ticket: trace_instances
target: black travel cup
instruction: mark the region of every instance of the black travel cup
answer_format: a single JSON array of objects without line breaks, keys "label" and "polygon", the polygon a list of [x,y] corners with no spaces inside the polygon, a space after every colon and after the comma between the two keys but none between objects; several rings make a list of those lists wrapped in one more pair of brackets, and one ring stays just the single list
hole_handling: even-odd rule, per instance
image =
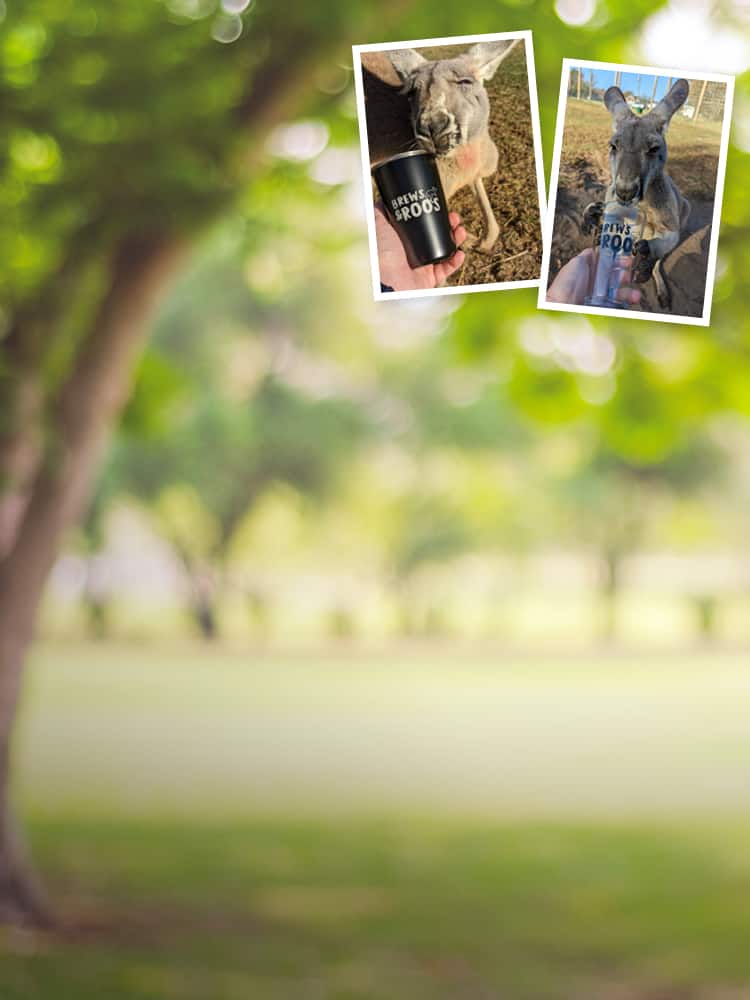
[{"label": "black travel cup", "polygon": [[439,262],[452,256],[456,250],[448,217],[448,207],[437,168],[435,155],[423,150],[412,150],[381,161],[372,167],[372,173],[382,198],[387,216],[397,232],[405,249],[409,265],[414,268]]}]

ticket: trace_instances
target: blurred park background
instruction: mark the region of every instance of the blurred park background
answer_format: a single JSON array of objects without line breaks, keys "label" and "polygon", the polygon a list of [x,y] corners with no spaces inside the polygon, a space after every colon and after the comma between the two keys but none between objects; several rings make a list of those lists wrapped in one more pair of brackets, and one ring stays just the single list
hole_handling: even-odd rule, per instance
[{"label": "blurred park background", "polygon": [[[0,934],[0,995],[4,998],[508,998],[512,1000],[736,1000],[750,996],[748,836],[750,832],[750,334],[747,311],[750,22],[743,4],[479,0],[459,11],[418,0],[328,0],[279,8],[265,0],[0,1],[2,274],[0,278],[0,763],[60,926],[44,935],[14,925]],[[529,28],[534,35],[547,178],[563,56],[738,73],[712,326],[706,329],[537,313],[535,290],[374,305],[370,290],[350,44]],[[6,799],[0,807],[0,901],[38,917],[42,892],[22,890]],[[18,674],[26,663],[19,721],[12,727]]]}]

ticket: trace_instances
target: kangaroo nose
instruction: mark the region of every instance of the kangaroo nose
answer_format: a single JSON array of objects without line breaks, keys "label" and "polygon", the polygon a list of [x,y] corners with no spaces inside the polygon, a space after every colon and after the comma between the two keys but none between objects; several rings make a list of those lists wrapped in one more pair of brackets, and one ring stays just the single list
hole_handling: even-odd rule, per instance
[{"label": "kangaroo nose", "polygon": [[639,187],[639,183],[637,180],[633,182],[618,182],[615,188],[617,196],[620,200],[627,202],[631,201],[637,195]]},{"label": "kangaroo nose", "polygon": [[428,118],[425,116],[419,118],[417,129],[418,133],[426,138],[436,138],[442,134],[448,127],[450,123],[450,119],[447,114],[439,113],[435,113]]}]

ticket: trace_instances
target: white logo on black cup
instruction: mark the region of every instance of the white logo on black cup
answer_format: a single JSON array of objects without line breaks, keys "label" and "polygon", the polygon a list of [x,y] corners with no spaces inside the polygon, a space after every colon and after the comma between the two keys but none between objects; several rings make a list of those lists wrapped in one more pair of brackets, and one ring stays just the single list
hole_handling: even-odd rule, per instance
[{"label": "white logo on black cup", "polygon": [[391,199],[391,205],[396,221],[407,222],[425,215],[440,212],[442,207],[436,186],[427,189],[419,188]]}]

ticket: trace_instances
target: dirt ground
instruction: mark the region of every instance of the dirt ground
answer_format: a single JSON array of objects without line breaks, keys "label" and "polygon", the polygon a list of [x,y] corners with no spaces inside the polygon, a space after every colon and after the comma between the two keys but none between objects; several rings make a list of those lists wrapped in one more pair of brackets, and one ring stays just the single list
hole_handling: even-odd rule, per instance
[{"label": "dirt ground", "polygon": [[[671,307],[662,308],[657,301],[653,279],[643,286],[642,311],[668,313],[685,316],[698,316],[702,314],[706,280],[706,272],[720,143],[721,125],[713,122],[697,123],[678,117],[671,122],[667,134],[668,156],[667,170],[691,204],[691,211],[681,244],[665,259],[664,268],[671,295]],[[570,98],[567,105],[550,261],[548,285],[563,265],[580,251],[591,245],[592,237],[581,232],[581,221],[586,204],[603,198],[609,179],[608,142],[611,132],[611,117],[602,104]]]},{"label": "dirt ground", "polygon": [[[491,253],[469,251],[464,265],[448,282],[452,285],[467,285],[538,279],[541,267],[542,242],[525,49],[519,44],[501,65],[495,76],[486,86],[490,101],[490,134],[499,151],[499,166],[495,174],[483,181],[500,228],[500,236]],[[413,145],[408,102],[395,86],[389,85],[365,70],[364,81],[371,163]],[[479,208],[472,191],[465,187],[451,199],[451,209],[460,213],[469,232],[481,237],[482,223]],[[419,51],[428,59],[449,58],[459,54],[471,46],[465,45],[424,47]]]}]

